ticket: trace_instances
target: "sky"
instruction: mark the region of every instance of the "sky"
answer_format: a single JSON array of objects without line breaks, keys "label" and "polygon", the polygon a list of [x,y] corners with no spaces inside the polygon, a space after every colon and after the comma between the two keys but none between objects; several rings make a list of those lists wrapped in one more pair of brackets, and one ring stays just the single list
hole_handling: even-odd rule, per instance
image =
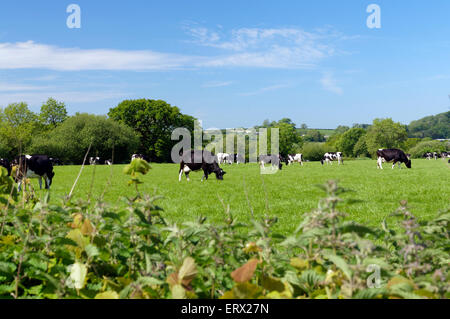
[{"label": "sky", "polygon": [[[390,118],[405,124],[422,117],[448,111],[450,104],[450,2],[446,0],[422,1],[415,0],[377,1],[270,1],[266,0],[226,1],[106,1],[64,0],[30,1],[17,0],[0,2],[0,108],[14,102],[26,102],[33,111],[38,112],[42,103],[50,97],[65,102],[69,113],[83,112],[105,114],[123,100],[140,98],[161,99],[202,121],[204,128],[253,127],[266,119],[275,120],[288,117],[299,126],[304,123],[313,128],[330,128],[357,123],[371,123],[374,118]],[[380,9],[380,28],[368,28],[367,20],[374,12],[367,12],[367,6],[377,4]],[[80,7],[80,28],[68,28],[67,20],[74,21],[67,9],[72,3]]]}]

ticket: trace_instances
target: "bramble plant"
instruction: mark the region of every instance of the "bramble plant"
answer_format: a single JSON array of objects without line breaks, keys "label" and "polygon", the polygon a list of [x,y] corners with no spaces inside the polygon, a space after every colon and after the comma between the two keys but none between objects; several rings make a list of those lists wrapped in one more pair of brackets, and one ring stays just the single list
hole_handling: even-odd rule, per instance
[{"label": "bramble plant", "polygon": [[[449,298],[449,235],[450,211],[442,211],[435,219],[422,224],[418,223],[403,201],[397,211],[386,217],[381,228],[372,228],[349,221],[339,209],[345,190],[331,180],[321,187],[327,193],[314,211],[304,214],[301,223],[291,235],[285,237],[273,231],[278,218],[271,216],[255,219],[249,225],[241,223],[224,203],[225,222],[216,224],[208,223],[205,217],[176,224],[167,220],[163,211],[157,204],[161,197],[142,194],[133,199],[124,198],[126,207],[115,207],[102,201],[92,204],[81,199],[64,202],[60,205],[50,204],[46,195],[42,200],[25,202],[15,195],[8,195],[14,185],[1,172],[0,196],[10,201],[0,201],[2,212],[0,240],[0,298],[290,298]],[[137,187],[140,182],[138,175],[148,173],[149,165],[141,161],[133,161],[124,171],[132,177],[130,183]],[[400,231],[396,232],[389,228],[388,222],[400,217]]]}]

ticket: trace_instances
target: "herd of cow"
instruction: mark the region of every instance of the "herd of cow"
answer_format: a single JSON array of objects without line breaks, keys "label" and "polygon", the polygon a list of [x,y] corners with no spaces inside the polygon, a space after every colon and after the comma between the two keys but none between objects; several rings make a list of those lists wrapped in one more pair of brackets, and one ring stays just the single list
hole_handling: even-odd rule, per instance
[{"label": "herd of cow", "polygon": [[[18,190],[20,190],[24,180],[28,178],[38,178],[40,187],[42,189],[42,179],[44,179],[46,189],[49,189],[54,176],[53,167],[54,166],[63,164],[58,159],[52,158],[46,155],[20,155],[10,162],[8,159],[0,159],[0,165],[6,168],[9,176],[13,177],[18,185]],[[194,171],[203,170],[204,174],[201,180],[208,179],[208,175],[215,174],[217,179],[222,180],[226,173],[220,166],[220,164],[245,164],[245,157],[241,154],[233,154],[221,153],[215,154],[205,150],[190,150],[182,153],[181,157],[179,173],[179,182],[184,174],[189,182],[189,172]],[[398,164],[404,163],[407,168],[411,168],[410,154],[405,154],[402,150],[396,149],[379,149],[377,152],[377,168],[382,169],[382,162],[393,162],[392,169]],[[304,162],[302,154],[288,154],[287,156],[273,155],[260,155],[258,161],[261,169],[265,170],[265,164],[271,164],[272,169],[282,169],[283,162],[287,165],[291,165],[298,162],[302,167]],[[339,165],[343,164],[343,159],[342,152],[328,152],[323,155],[321,164],[332,165],[332,161],[337,161]],[[112,165],[112,160],[103,160],[99,157],[89,157],[89,165],[97,165],[101,164]],[[436,152],[423,154],[428,159],[441,157],[444,158],[450,158],[450,152],[444,152],[439,154]],[[133,154],[131,160],[138,158],[150,161],[144,154]]]}]

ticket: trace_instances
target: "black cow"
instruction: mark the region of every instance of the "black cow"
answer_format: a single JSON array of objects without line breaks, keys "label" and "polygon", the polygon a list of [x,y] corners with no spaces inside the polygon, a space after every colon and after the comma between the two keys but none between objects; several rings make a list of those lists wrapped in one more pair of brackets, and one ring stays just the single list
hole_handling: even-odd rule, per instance
[{"label": "black cow", "polygon": [[263,170],[265,170],[265,164],[270,163],[271,163],[272,167],[272,169],[277,168],[281,170],[282,168],[282,162],[284,158],[280,155],[276,155],[272,154],[273,155],[268,154],[270,155],[261,155],[259,156],[259,160],[260,168]]},{"label": "black cow", "polygon": [[12,175],[11,174],[11,164],[8,159],[1,158],[0,161],[0,166],[2,166],[7,169],[8,173],[8,176]]},{"label": "black cow", "polygon": [[201,180],[205,179],[207,180],[209,174],[215,173],[217,180],[223,180],[223,175],[227,174],[219,166],[217,156],[210,152],[205,150],[192,150],[183,152],[180,163],[179,178],[180,182],[182,177],[183,171],[187,179],[189,182],[189,171],[197,171],[203,169],[204,175]]},{"label": "black cow", "polygon": [[411,161],[402,150],[396,149],[379,149],[377,152],[377,168],[383,169],[382,165],[382,161],[391,162],[392,160],[393,164],[392,169],[394,168],[396,163],[399,163],[399,169],[402,162],[403,163],[405,164],[407,168],[411,168]]},{"label": "black cow", "polygon": [[14,178],[18,184],[18,190],[20,191],[23,179],[28,178],[39,178],[39,184],[41,190],[42,188],[42,178],[44,178],[45,184],[45,188],[49,189],[52,183],[52,180],[54,176],[53,167],[52,163],[47,155],[22,155],[15,158],[12,164],[17,167]]}]

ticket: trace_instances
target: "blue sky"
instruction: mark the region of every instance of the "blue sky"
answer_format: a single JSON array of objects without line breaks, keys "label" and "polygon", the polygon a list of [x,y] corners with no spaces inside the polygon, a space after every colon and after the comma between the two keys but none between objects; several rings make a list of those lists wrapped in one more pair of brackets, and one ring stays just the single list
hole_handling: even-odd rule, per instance
[{"label": "blue sky", "polygon": [[[247,127],[262,123],[264,119],[276,120],[289,116],[299,127],[302,122],[313,128],[329,128],[356,123],[370,123],[375,118],[390,117],[405,124],[424,116],[448,111],[450,103],[450,2],[445,0],[425,1],[199,1],[56,1],[10,1],[0,3],[0,107],[12,102],[26,101],[35,112],[49,96],[64,101],[70,113],[81,112],[104,114],[124,99],[143,98],[161,99],[202,120],[205,128]],[[381,9],[381,29],[369,29],[366,24],[368,4],[377,3]],[[68,29],[66,8],[73,2],[81,7],[81,29]]]}]

